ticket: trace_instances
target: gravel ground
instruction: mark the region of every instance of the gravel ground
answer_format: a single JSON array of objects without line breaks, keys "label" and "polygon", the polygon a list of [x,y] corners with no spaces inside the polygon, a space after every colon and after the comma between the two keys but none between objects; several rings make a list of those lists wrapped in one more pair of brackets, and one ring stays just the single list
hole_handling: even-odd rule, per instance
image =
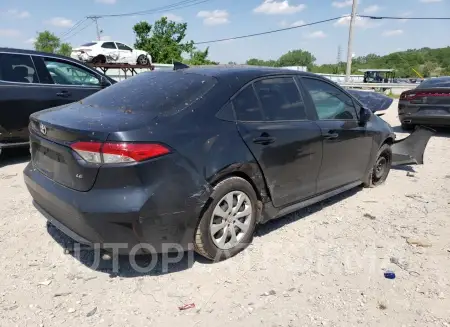
[{"label": "gravel ground", "polygon": [[[2,246],[0,266],[0,326],[187,326],[334,326],[450,326],[450,169],[450,133],[441,132],[429,141],[424,165],[392,171],[385,185],[372,189],[358,189],[260,227],[252,245],[240,255],[219,264],[210,264],[196,256],[192,265],[186,260],[165,269],[159,266],[150,273],[133,272],[124,260],[120,260],[120,273],[109,273],[110,261],[102,260],[100,268],[95,270],[88,267],[93,253],[83,251],[80,258],[65,254],[61,246],[67,239],[52,227],[47,228],[45,219],[34,209],[22,178],[22,171],[28,159],[25,153],[11,153],[1,161],[0,184],[0,205],[4,208],[0,223],[0,242]],[[384,117],[394,126],[398,125],[395,102]],[[384,269],[395,270],[396,280],[384,279]],[[195,302],[195,308],[179,312],[178,306]]]}]

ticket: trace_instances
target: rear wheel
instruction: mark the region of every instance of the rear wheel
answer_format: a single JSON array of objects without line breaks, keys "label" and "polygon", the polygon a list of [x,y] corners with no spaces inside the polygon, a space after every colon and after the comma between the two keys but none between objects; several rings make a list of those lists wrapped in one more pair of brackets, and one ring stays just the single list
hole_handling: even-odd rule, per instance
[{"label": "rear wheel", "polygon": [[252,186],[245,180],[239,177],[230,177],[217,184],[211,196],[213,200],[202,216],[196,231],[194,243],[196,252],[209,259],[215,261],[220,261],[226,259],[235,255],[247,247],[252,240],[257,218],[257,198]]},{"label": "rear wheel", "polygon": [[92,63],[95,64],[102,64],[106,63],[106,57],[103,55],[99,55],[97,56],[92,59]]},{"label": "rear wheel", "polygon": [[148,57],[144,55],[140,55],[137,60],[137,64],[139,65],[143,65],[145,66],[149,65],[149,61]]},{"label": "rear wheel", "polygon": [[392,152],[390,144],[384,144],[379,150],[374,164],[366,177],[364,181],[364,187],[375,187],[384,183],[388,176],[391,168],[392,160]]}]

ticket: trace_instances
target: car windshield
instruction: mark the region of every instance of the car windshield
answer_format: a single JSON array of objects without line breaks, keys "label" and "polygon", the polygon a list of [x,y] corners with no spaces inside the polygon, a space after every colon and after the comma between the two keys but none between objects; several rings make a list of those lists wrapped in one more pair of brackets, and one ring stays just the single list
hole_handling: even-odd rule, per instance
[{"label": "car windshield", "polygon": [[88,43],[83,44],[80,46],[86,46],[84,47],[92,46],[98,43],[96,42],[90,42]]},{"label": "car windshield", "polygon": [[160,115],[171,115],[176,113],[189,106],[202,97],[213,88],[217,81],[212,77],[196,74],[173,71],[153,71],[141,73],[133,77],[117,83],[107,88],[84,99],[83,103],[91,106],[125,110],[129,110],[135,112],[146,112]]},{"label": "car windshield", "polygon": [[417,87],[418,89],[431,88],[450,88],[450,77],[443,77],[439,78],[432,78],[424,81]]}]

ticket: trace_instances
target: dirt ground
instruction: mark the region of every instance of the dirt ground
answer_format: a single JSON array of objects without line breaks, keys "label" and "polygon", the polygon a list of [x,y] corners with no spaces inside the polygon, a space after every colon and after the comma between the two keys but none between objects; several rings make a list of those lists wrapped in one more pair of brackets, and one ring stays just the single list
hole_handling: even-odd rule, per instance
[{"label": "dirt ground", "polygon": [[[260,227],[252,245],[240,255],[219,264],[210,264],[196,256],[193,265],[187,259],[166,269],[159,267],[149,273],[134,272],[121,258],[119,274],[110,273],[110,261],[102,260],[100,268],[95,271],[89,267],[92,253],[83,251],[80,259],[64,253],[61,244],[69,241],[52,227],[47,228],[45,219],[34,209],[22,178],[22,171],[28,159],[27,153],[6,153],[0,164],[0,204],[3,209],[0,222],[0,326],[186,326],[345,326],[450,326],[450,132],[441,132],[429,142],[423,166],[409,167],[392,171],[385,185],[372,189],[358,189]],[[394,126],[399,126],[395,102],[385,117]],[[178,306],[195,302],[195,308],[179,312]],[[394,271],[397,279],[386,279],[383,274],[386,269]]]}]

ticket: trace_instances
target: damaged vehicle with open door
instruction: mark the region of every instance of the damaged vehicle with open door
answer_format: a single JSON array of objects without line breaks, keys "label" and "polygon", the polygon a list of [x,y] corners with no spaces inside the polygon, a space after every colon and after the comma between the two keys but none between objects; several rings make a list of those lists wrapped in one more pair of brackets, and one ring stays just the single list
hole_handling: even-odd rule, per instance
[{"label": "damaged vehicle with open door", "polygon": [[426,145],[433,132],[427,129],[419,129],[404,140],[396,141],[392,127],[372,112],[386,99],[364,102],[326,78],[310,73],[264,67],[230,66],[190,67],[176,63],[173,71],[142,73],[105,89],[78,102],[48,109],[31,115],[29,127],[31,143],[32,160],[24,170],[24,179],[36,207],[51,223],[79,242],[111,250],[110,246],[120,244],[119,253],[146,253],[193,249],[207,258],[216,261],[235,255],[250,243],[256,226],[361,185],[368,187],[378,186],[385,181],[393,164],[421,164]]}]

